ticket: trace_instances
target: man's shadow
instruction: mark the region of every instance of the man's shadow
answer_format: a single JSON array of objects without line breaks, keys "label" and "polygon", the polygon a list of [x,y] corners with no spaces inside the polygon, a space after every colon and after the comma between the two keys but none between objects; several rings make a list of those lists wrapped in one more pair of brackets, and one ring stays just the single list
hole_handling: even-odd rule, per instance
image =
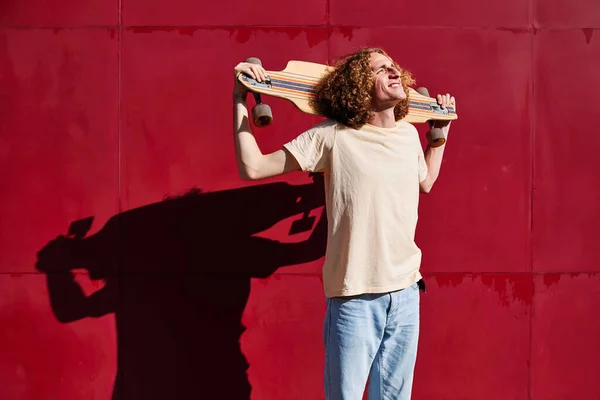
[{"label": "man's shadow", "polygon": [[[241,320],[250,292],[251,278],[267,278],[279,267],[317,260],[325,255],[326,235],[326,215],[324,211],[315,227],[307,217],[309,211],[325,205],[322,178],[316,175],[313,183],[301,185],[275,183],[209,193],[194,192],[114,215],[97,234],[85,237],[91,225],[91,218],[72,223],[68,235],[53,240],[38,253],[37,269],[46,273],[51,306],[56,317],[62,324],[115,312],[117,335],[117,370],[112,399],[220,399],[249,400],[251,390],[246,372],[248,365],[240,347],[240,338],[244,330]],[[292,228],[300,231],[314,229],[307,240],[299,243],[284,243],[255,236],[285,218],[305,213]],[[102,288],[87,297],[74,279],[72,270],[85,267],[91,278],[105,281]]]}]

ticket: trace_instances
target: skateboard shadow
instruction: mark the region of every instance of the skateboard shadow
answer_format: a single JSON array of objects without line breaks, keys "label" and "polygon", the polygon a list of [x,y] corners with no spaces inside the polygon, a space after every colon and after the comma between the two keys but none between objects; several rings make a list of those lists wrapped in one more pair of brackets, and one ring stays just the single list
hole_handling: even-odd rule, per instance
[{"label": "skateboard shadow", "polygon": [[[324,257],[326,241],[326,219],[324,211],[307,240],[299,243],[286,243],[253,236],[286,218],[324,206],[323,179],[317,176],[313,183],[302,185],[275,183],[209,193],[194,192],[114,215],[97,234],[84,237],[91,224],[91,219],[73,222],[68,236],[60,236],[44,247],[38,254],[37,269],[46,273],[50,301],[54,315],[62,323],[114,313],[116,318],[118,363],[112,399],[216,399],[249,400],[251,389],[246,372],[249,365],[241,351],[239,342],[244,329],[241,320],[250,292],[251,278],[266,278],[280,267],[312,261]],[[87,297],[73,277],[72,269],[85,268],[92,279],[103,280],[106,285]],[[300,219],[300,225],[313,226],[304,219]]]}]

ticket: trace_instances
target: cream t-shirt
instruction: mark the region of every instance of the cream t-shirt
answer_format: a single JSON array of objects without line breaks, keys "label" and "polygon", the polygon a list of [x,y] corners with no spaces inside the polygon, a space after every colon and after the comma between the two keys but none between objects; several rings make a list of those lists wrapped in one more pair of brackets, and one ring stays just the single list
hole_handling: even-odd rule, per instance
[{"label": "cream t-shirt", "polygon": [[408,287],[420,279],[421,252],[414,240],[418,216],[419,182],[425,179],[427,171],[423,150],[415,126],[402,121],[397,122],[395,128],[380,128],[368,124],[357,130],[328,119],[283,145],[297,160],[303,171],[324,172],[328,225],[328,241],[322,273],[325,295],[329,297],[388,292]]}]

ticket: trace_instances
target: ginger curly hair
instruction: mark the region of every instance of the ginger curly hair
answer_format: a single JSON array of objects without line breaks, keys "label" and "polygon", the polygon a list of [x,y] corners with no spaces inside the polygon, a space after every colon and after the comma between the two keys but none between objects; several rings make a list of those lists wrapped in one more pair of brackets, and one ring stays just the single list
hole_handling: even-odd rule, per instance
[{"label": "ginger curly hair", "polygon": [[[373,75],[370,65],[370,53],[381,53],[391,59],[382,48],[362,48],[357,51],[337,60],[333,69],[324,75],[314,89],[315,96],[310,101],[312,107],[319,114],[342,123],[355,129],[359,129],[370,120],[372,112],[372,98],[371,93],[373,85]],[[409,71],[399,67],[394,61],[394,66],[400,71],[402,85],[406,94],[407,98],[399,102],[394,109],[395,120],[398,121],[407,115],[409,106],[408,93],[408,86],[413,85],[415,81]]]}]

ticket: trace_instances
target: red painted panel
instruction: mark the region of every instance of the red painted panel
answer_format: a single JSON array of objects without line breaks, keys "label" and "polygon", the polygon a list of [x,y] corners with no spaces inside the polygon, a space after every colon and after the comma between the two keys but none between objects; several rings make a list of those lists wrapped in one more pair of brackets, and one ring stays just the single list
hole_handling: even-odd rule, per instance
[{"label": "red painted panel", "polygon": [[[53,314],[49,299],[49,289],[57,299],[65,297],[65,288],[75,281],[68,278],[55,278],[49,285],[44,275],[32,274],[18,275],[0,274],[0,355],[0,392],[3,400],[38,400],[53,399],[76,400],[82,399],[105,400],[110,399],[115,375],[116,355],[114,318],[110,315],[100,318],[86,318],[71,322],[60,323]],[[77,280],[86,294],[90,294],[102,288],[97,281],[91,281],[85,276],[78,276]],[[61,318],[71,318],[64,313]],[[79,303],[71,303],[76,308]]]},{"label": "red painted panel", "polygon": [[[504,27],[525,27],[531,24],[531,18],[528,1],[510,0],[499,2],[465,0],[448,2],[443,0],[403,2],[392,1],[378,4],[357,0],[331,0],[330,11],[332,25],[339,26],[423,26],[436,27],[443,26],[460,27],[464,26],[477,27],[499,26]],[[433,35],[423,49],[438,51],[440,45],[454,42],[444,40],[436,28],[431,28]],[[409,34],[402,33],[396,36],[394,40],[404,37],[408,38],[412,41],[414,37]],[[400,41],[406,45],[405,40]]]},{"label": "red painted panel", "polygon": [[[124,31],[123,50],[123,167],[122,200],[126,209],[161,200],[167,194],[179,194],[193,187],[213,191],[248,185],[238,177],[232,134],[232,111],[233,69],[237,63],[253,56],[261,58],[266,69],[281,70],[291,58],[319,62],[326,62],[326,31],[293,29],[240,30],[212,29],[197,30],[180,29],[167,30],[133,29]],[[253,128],[263,152],[273,151],[302,131],[314,124],[317,119],[300,112],[288,101],[265,97],[264,102],[272,106],[274,117],[272,126],[265,128]],[[217,61],[207,56],[219,52],[226,48]],[[305,181],[305,175],[296,174],[291,178]],[[249,109],[254,105],[254,100],[249,96]]]},{"label": "red painted panel", "polygon": [[421,333],[415,377],[414,398],[425,400],[444,400],[463,399],[467,400],[494,399],[503,400],[507,399],[528,400],[530,313],[533,285],[530,275],[474,275],[438,274],[426,277],[427,291],[421,298]]},{"label": "red painted panel", "polygon": [[533,0],[534,10],[534,19],[537,26],[542,27],[575,28],[600,28],[600,3],[596,0],[579,0],[575,1],[563,0]]},{"label": "red painted panel", "polygon": [[2,195],[0,204],[0,272],[34,271],[35,254],[51,239],[60,234],[66,234],[71,221],[94,215],[96,224],[100,224],[116,211],[118,191],[118,98],[118,72],[116,31],[112,30],[33,30],[7,29],[0,31],[0,86],[3,90],[0,102],[0,169],[2,176]]},{"label": "red painted panel", "polygon": [[325,312],[325,303],[320,276],[277,275],[267,280],[253,280],[251,293],[242,322],[247,328],[241,339],[242,349],[249,363],[248,376],[253,388],[252,399],[309,399],[318,400],[324,398],[323,379],[324,352],[322,334],[323,320]]},{"label": "red painted panel", "polygon": [[[123,20],[125,25],[152,26],[199,26],[227,26],[234,27],[264,25],[276,26],[313,25],[325,25],[327,0],[308,0],[300,2],[281,3],[275,0],[262,1],[259,6],[255,3],[242,1],[222,3],[218,2],[200,2],[192,0],[123,0]],[[268,49],[270,53],[278,52],[281,48]],[[228,44],[224,44],[223,49],[229,49]],[[266,42],[264,49],[269,48]],[[216,57],[218,53],[214,53]]]},{"label": "red painted panel", "polygon": [[600,326],[597,317],[600,306],[600,274],[592,273],[580,274],[558,274],[536,275],[535,280],[535,294],[532,327],[532,400],[543,400],[594,399],[600,392],[600,383],[598,379],[600,346]]},{"label": "red painted panel", "polygon": [[[231,94],[233,65],[249,56],[259,56],[268,69],[282,69],[290,58],[322,62],[363,45],[383,45],[433,93],[447,90],[458,97],[460,118],[452,129],[439,181],[431,194],[422,196],[417,240],[423,251],[428,292],[422,296],[422,330],[413,397],[420,399],[507,399],[562,400],[594,398],[600,390],[597,380],[600,328],[593,317],[600,305],[600,281],[593,242],[600,234],[600,192],[596,180],[598,139],[587,126],[599,116],[592,99],[600,87],[599,10],[596,1],[435,2],[373,5],[355,0],[312,0],[294,5],[240,3],[229,13],[218,3],[122,0],[125,25],[174,26],[162,29],[124,29],[122,48],[115,29],[0,29],[0,320],[0,398],[10,400],[142,398],[220,398],[225,391],[242,399],[322,399],[322,321],[325,310],[321,281],[323,225],[317,225],[323,201],[321,182],[298,173],[264,182],[241,182],[237,172],[231,135]],[[26,1],[0,5],[0,26],[115,26],[118,22],[119,3],[112,0],[34,2]],[[282,100],[265,98],[275,113],[274,126],[255,130],[262,151],[271,152],[317,121]],[[39,267],[46,272],[81,267],[76,276],[33,274],[37,252],[75,220],[95,216],[90,234],[84,241],[68,241],[71,253],[44,251]],[[589,274],[529,275],[533,250],[535,271],[594,271]],[[292,233],[305,212],[317,218]],[[531,226],[532,161],[535,168],[534,214]],[[533,24],[537,27],[578,28],[564,31],[524,30]],[[327,23],[337,26],[374,26],[370,29],[335,28],[329,37]],[[175,198],[194,186],[208,191]],[[119,88],[122,95],[121,138],[118,117]],[[290,28],[255,29],[247,26],[263,24]],[[122,49],[122,73],[118,70],[118,49]]]},{"label": "red painted panel", "polygon": [[20,0],[18,1],[3,1],[0,7],[0,26],[48,26],[52,27],[73,26],[113,26],[118,24],[119,0],[88,0],[84,1],[72,0]]},{"label": "red painted panel", "polygon": [[563,31],[539,31],[535,39],[536,50],[536,68],[535,99],[536,103],[535,154],[534,251],[534,269],[540,271],[600,271],[598,260],[600,256],[597,240],[600,235],[600,188],[597,171],[600,167],[597,149],[600,145],[600,138],[590,126],[590,122],[600,118],[600,112],[594,102],[587,100],[600,91],[600,37],[587,36],[580,30]]},{"label": "red painted panel", "polygon": [[[424,271],[526,271],[530,269],[530,171],[531,167],[530,120],[531,44],[529,35],[523,32],[476,30],[435,30],[382,28],[378,29],[340,29],[333,32],[331,48],[333,56],[337,57],[352,51],[360,45],[382,46],[402,65],[416,76],[417,86],[427,86],[432,95],[449,92],[456,96],[459,118],[452,126],[439,179],[430,194],[421,196],[420,219],[416,238],[424,253]],[[441,39],[454,44],[450,47],[438,47],[434,52],[427,50],[430,42]],[[413,38],[410,42],[397,41],[400,35]],[[421,124],[417,127],[423,134],[426,130],[426,125]]]}]

